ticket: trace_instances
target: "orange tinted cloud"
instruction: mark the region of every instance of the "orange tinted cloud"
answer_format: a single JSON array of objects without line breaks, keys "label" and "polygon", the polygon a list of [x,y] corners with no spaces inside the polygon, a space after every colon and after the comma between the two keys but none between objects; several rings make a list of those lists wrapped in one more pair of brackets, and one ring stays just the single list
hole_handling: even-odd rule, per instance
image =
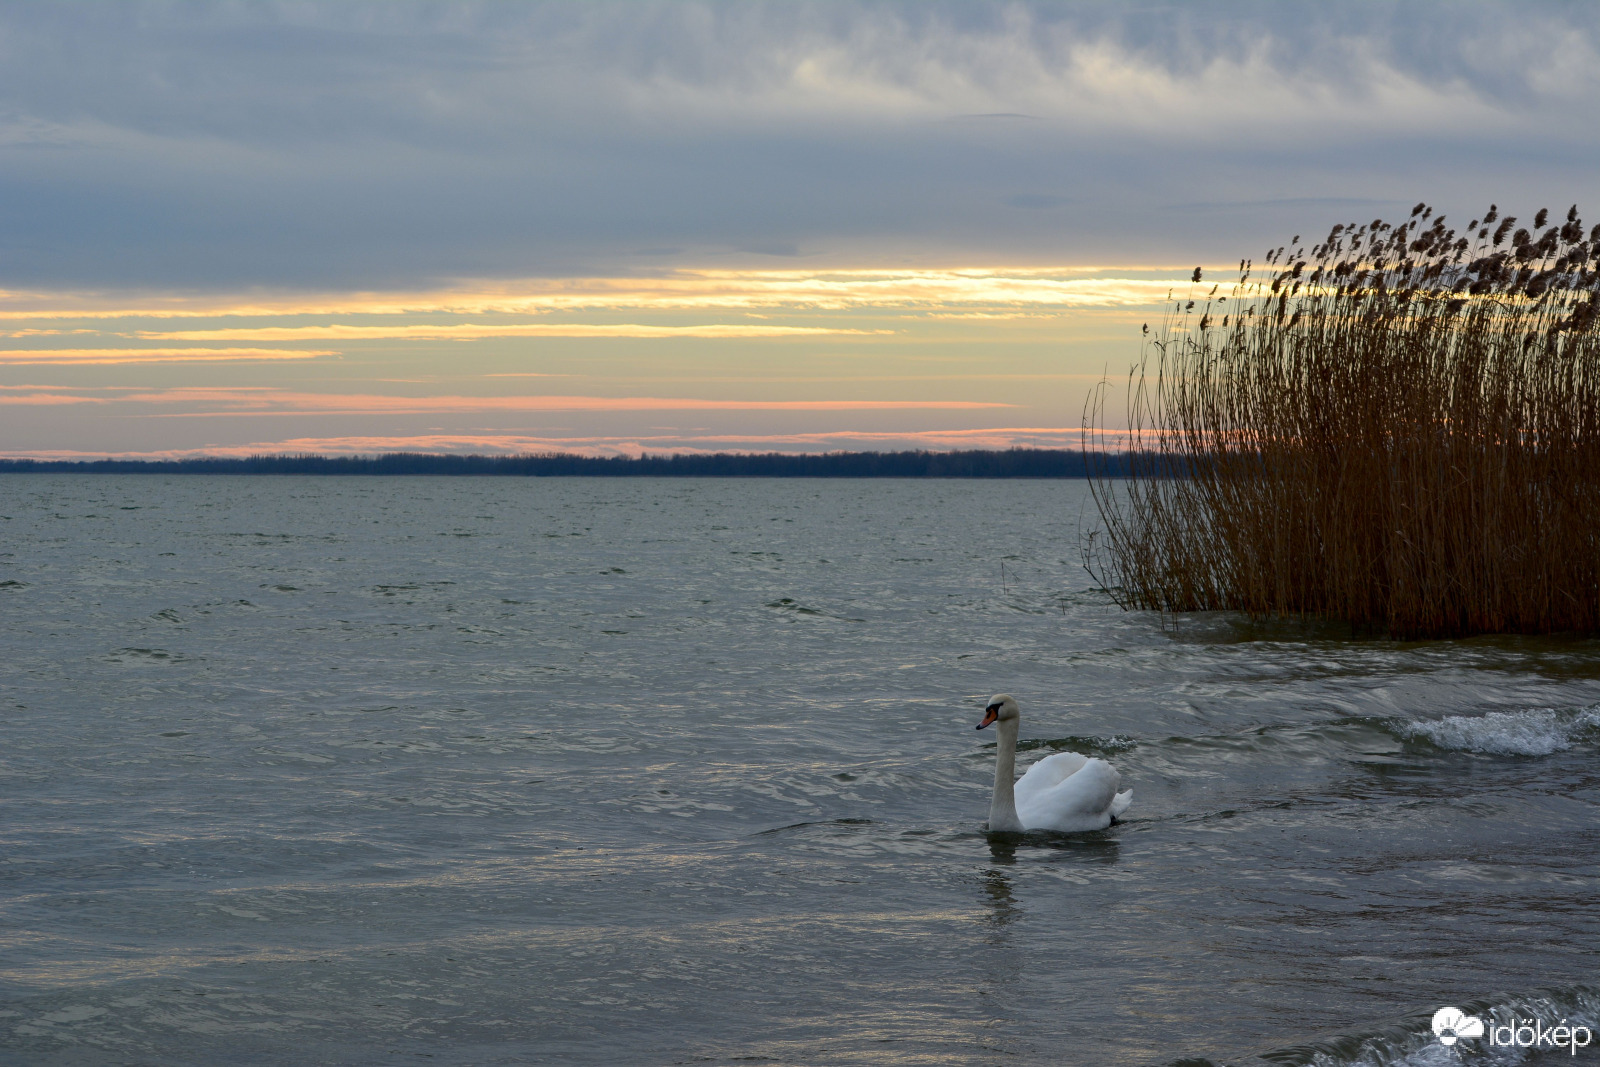
[{"label": "orange tinted cloud", "polygon": [[0,394],[0,405],[34,406],[47,405],[68,405],[106,403],[108,398],[55,392],[9,392]]}]

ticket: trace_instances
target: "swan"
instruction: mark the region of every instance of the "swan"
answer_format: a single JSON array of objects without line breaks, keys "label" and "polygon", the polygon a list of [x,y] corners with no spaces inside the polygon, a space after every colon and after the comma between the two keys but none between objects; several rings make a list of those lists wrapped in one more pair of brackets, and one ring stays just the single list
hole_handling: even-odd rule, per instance
[{"label": "swan", "polygon": [[978,731],[998,723],[996,771],[988,825],[989,832],[1021,832],[1025,830],[1076,832],[1103,830],[1132,804],[1132,790],[1119,792],[1122,777],[1105,761],[1070,752],[1051,755],[1034,763],[1019,781],[1014,781],[1015,751],[1020,724],[1020,710],[1014,697],[1000,693],[990,699]]}]

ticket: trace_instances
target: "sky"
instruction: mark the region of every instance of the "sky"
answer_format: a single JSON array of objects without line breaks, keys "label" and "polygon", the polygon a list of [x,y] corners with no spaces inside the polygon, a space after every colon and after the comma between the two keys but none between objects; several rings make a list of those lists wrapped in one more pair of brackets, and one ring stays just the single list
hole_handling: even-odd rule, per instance
[{"label": "sky", "polygon": [[652,2],[648,1],[0,3],[0,455],[41,457],[239,455],[256,453],[810,451],[1076,445],[1095,384],[1114,382],[1107,422],[1121,419],[1116,390],[1140,354],[1141,328],[1186,294],[1194,266],[1226,280],[1242,259],[1337,223],[1403,217],[1420,200],[1449,215],[1600,208],[1600,6],[1589,3],[1312,3]]}]

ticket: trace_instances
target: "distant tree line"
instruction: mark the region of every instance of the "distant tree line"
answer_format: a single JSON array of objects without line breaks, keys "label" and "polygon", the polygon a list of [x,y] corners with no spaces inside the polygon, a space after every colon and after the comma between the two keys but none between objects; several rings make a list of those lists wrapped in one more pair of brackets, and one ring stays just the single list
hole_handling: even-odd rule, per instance
[{"label": "distant tree line", "polygon": [[562,453],[502,456],[393,453],[372,457],[331,457],[307,454],[171,460],[122,460],[45,461],[0,458],[0,473],[360,475],[746,477],[923,478],[1083,478],[1091,474],[1117,476],[1124,474],[1122,458],[1115,454],[1019,448],[1006,450],[867,452],[815,454],[670,454],[601,458]]}]

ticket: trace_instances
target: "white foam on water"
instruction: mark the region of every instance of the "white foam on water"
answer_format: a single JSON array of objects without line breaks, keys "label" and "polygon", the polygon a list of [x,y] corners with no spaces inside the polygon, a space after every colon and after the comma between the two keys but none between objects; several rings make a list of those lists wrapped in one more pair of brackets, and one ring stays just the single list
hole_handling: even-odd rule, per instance
[{"label": "white foam on water", "polygon": [[1426,740],[1445,749],[1500,755],[1543,756],[1571,748],[1585,732],[1600,727],[1600,705],[1575,713],[1546,708],[1512,712],[1489,712],[1481,716],[1448,716],[1439,720],[1402,722],[1397,727],[1407,736]]},{"label": "white foam on water", "polygon": [[1444,1046],[1435,1040],[1430,1040],[1427,1044],[1406,1054],[1395,1054],[1386,1050],[1365,1049],[1359,1058],[1345,1063],[1319,1056],[1314,1058],[1308,1067],[1461,1067],[1465,1064],[1474,1064],[1480,1067],[1515,1067],[1527,1061],[1527,1053],[1520,1049],[1497,1049],[1486,1052],[1477,1051],[1468,1058],[1458,1049]]},{"label": "white foam on water", "polygon": [[[1317,1051],[1306,1067],[1462,1067],[1469,1064],[1478,1067],[1520,1067],[1525,1064],[1554,1062],[1593,1063],[1593,1052],[1600,1046],[1592,1045],[1569,1060],[1570,1053],[1548,1047],[1534,1049],[1520,1045],[1487,1043],[1482,1037],[1451,1047],[1445,1046],[1426,1028],[1408,1033],[1388,1032],[1370,1037],[1352,1052]],[[1515,1026],[1540,1021],[1545,1028],[1566,1024],[1600,1030],[1600,996],[1592,990],[1575,989],[1559,995],[1539,994],[1516,998],[1476,1013],[1487,1026]]]},{"label": "white foam on water", "polygon": [[1336,1053],[1318,1052],[1310,1060],[1306,1067],[1459,1067],[1462,1061],[1458,1052],[1435,1041],[1409,1052],[1396,1051],[1387,1041],[1365,1044],[1355,1058],[1349,1059]]}]

